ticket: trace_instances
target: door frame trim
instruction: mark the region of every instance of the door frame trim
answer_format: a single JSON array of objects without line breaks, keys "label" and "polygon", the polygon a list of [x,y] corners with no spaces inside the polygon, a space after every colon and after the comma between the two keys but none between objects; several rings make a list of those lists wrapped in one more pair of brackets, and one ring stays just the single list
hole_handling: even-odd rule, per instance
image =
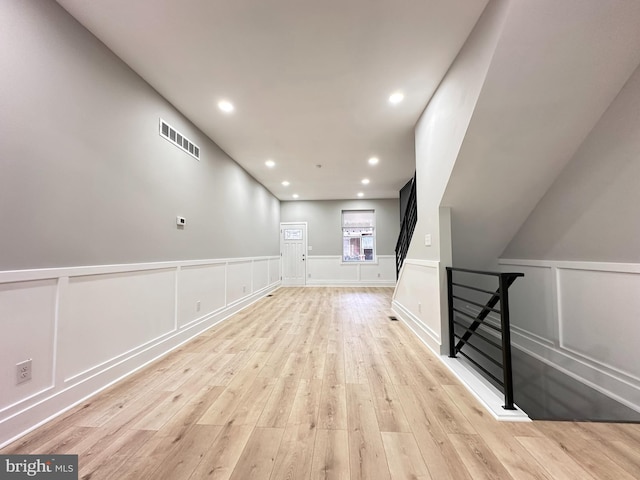
[{"label": "door frame trim", "polygon": [[[283,244],[284,240],[283,235],[283,227],[289,225],[305,225],[304,246],[303,244],[305,258],[304,265],[304,276],[303,274],[304,283],[300,286],[306,286],[307,275],[308,251],[308,221],[292,221],[290,222],[280,222],[280,240],[279,244],[280,250],[280,262],[281,282],[284,282],[282,273],[284,272],[283,267]],[[283,283],[282,284],[284,286],[288,286]]]}]

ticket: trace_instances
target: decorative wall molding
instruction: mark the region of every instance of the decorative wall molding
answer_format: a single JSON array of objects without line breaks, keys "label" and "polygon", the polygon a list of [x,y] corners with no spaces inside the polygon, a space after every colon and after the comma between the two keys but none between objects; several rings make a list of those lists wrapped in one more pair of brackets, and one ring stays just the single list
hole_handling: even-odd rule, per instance
[{"label": "decorative wall molding", "polygon": [[581,270],[632,273],[636,273],[640,274],[640,263],[597,262],[577,261],[566,261],[519,259],[499,259],[497,264],[503,265],[542,267]]},{"label": "decorative wall molding", "polygon": [[0,341],[0,364],[10,367],[25,359],[33,358],[33,379],[15,386],[14,375],[0,375],[0,447],[10,442],[159,358],[276,289],[280,284],[280,256],[274,256],[60,268],[0,272],[0,327],[4,331]]},{"label": "decorative wall molding", "polygon": [[589,386],[635,410],[640,412],[640,350],[635,347],[640,330],[636,319],[640,316],[640,299],[636,293],[640,288],[640,264],[536,260],[500,259],[498,263],[502,271],[517,269],[525,273],[525,278],[510,289],[510,299],[513,345]]},{"label": "decorative wall molding", "polygon": [[342,262],[341,255],[308,255],[307,260],[307,273],[306,286],[395,286],[396,282],[395,275],[395,255],[378,255],[375,263],[352,263]]},{"label": "decorative wall molding", "polygon": [[433,268],[439,268],[440,266],[440,262],[438,261],[433,260],[413,259],[407,258],[404,262],[405,265],[413,265],[426,267]]}]

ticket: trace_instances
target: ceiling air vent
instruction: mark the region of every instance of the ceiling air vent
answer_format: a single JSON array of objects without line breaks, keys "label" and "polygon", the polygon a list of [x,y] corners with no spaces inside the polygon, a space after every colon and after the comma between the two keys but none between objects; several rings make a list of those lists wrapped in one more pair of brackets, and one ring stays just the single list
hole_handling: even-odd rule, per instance
[{"label": "ceiling air vent", "polygon": [[160,119],[160,136],[164,138],[198,160],[200,159],[200,149],[188,139],[164,121],[165,120]]}]

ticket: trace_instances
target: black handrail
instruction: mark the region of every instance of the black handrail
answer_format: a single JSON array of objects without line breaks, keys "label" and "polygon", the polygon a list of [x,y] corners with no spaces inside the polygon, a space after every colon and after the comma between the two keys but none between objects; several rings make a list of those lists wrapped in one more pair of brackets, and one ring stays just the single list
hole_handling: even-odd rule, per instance
[{"label": "black handrail", "polygon": [[412,181],[411,188],[405,213],[401,223],[401,228],[395,249],[396,257],[396,278],[398,279],[401,268],[408,252],[409,247],[417,221],[417,204],[416,181],[416,175],[414,174]]},{"label": "black handrail", "polygon": [[[449,320],[449,356],[455,358],[458,353],[462,355],[503,388],[505,399],[504,409],[515,410],[514,403],[511,354],[509,301],[508,289],[518,277],[523,277],[524,273],[514,273],[492,272],[446,267],[447,273]],[[458,282],[453,282],[453,272],[498,277],[498,287],[495,292]],[[502,369],[502,380],[488,370],[470,356],[460,350],[466,345]],[[485,341],[489,345],[501,351],[501,363],[485,351],[469,342],[474,334]],[[454,288],[461,288],[491,295],[485,304],[463,297],[459,294],[454,295]],[[477,331],[480,326],[484,326],[500,332],[501,341],[500,345],[491,341]],[[481,307],[481,311],[477,315],[473,316],[456,307],[456,300]],[[500,327],[487,323],[483,323],[491,312],[499,314],[500,318]],[[471,324],[464,323],[456,319],[456,313],[473,320]],[[460,327],[460,334],[456,334],[455,325]],[[495,308],[499,302],[499,309]]]}]

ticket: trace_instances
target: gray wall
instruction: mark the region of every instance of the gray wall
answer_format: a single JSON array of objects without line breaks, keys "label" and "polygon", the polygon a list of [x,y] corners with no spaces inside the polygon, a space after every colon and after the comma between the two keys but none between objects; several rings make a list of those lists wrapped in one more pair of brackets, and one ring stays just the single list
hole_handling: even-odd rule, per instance
[{"label": "gray wall", "polygon": [[[28,2],[13,0],[3,2],[0,23],[0,183],[0,270],[61,266],[90,265],[188,259],[274,255],[278,253],[279,202],[128,67],[54,2]],[[162,117],[200,147],[202,156],[199,162],[158,136],[158,117]],[[180,231],[175,224],[176,215],[187,217],[187,227]]]},{"label": "gray wall", "polygon": [[502,253],[501,257],[515,259],[577,260],[588,261],[626,262],[635,263],[640,262],[640,217],[639,213],[640,199],[640,68],[638,68],[581,146],[575,155]]},{"label": "gray wall", "polygon": [[376,214],[376,241],[377,255],[393,255],[400,228],[399,199],[381,199],[379,200],[296,201],[289,201],[281,202],[281,222],[308,222],[308,244],[314,249],[308,254],[313,255],[342,255],[341,230],[341,210],[374,209]]}]

